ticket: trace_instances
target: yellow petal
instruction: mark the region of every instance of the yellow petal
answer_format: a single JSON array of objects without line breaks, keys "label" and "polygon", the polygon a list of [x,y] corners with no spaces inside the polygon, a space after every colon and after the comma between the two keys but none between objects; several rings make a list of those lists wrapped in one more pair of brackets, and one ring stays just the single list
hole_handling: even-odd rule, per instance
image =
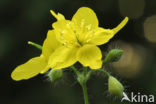
[{"label": "yellow petal", "polygon": [[15,68],[15,69],[12,73],[11,75],[12,79],[17,81],[31,78],[35,76],[41,72],[41,70],[43,70],[46,65],[46,63],[43,57],[42,56],[40,57],[36,57],[31,59],[25,63]]},{"label": "yellow petal", "polygon": [[130,18],[126,17],[125,18],[116,28],[112,29],[114,31],[114,35],[115,34],[123,28],[127,23],[129,19]]},{"label": "yellow petal", "polygon": [[53,51],[60,46],[60,44],[57,40],[55,35],[54,30],[49,30],[47,34],[47,38],[45,40],[43,44],[42,51],[42,55],[46,57],[47,61],[49,58],[49,56],[53,53],[51,52],[55,52]]},{"label": "yellow petal", "polygon": [[78,9],[78,10],[73,17],[72,20],[75,24],[76,25],[77,25],[82,28],[84,28],[90,30],[98,27],[98,20],[96,15],[93,10],[87,7],[82,7]]},{"label": "yellow petal", "polygon": [[77,60],[76,61],[76,56],[77,48],[72,47],[74,48],[70,48],[63,46],[59,48],[53,53],[52,54],[50,57],[49,61],[48,62],[48,66],[52,68],[53,69],[60,69],[68,67],[74,64]]},{"label": "yellow petal", "polygon": [[86,67],[87,66],[88,66],[92,69],[98,69],[102,67],[102,62],[101,58],[102,60],[102,55],[101,51],[97,46],[93,45],[85,44],[87,45],[85,45],[78,50],[77,55],[77,59],[82,65]]},{"label": "yellow petal", "polygon": [[54,30],[58,30],[58,32],[62,34],[68,30],[72,28],[68,27],[71,26],[68,24],[72,23],[68,20],[61,20],[63,21],[58,21],[53,23],[52,26],[54,29]]},{"label": "yellow petal", "polygon": [[52,24],[53,27],[55,31],[56,37],[58,41],[65,45],[67,44],[71,46],[72,45],[77,42],[76,37],[73,31],[74,31],[73,28],[73,23],[71,21],[67,20],[61,20],[63,21],[58,21]]},{"label": "yellow petal", "polygon": [[89,43],[97,45],[101,45],[106,43],[114,36],[114,32],[112,30],[108,29],[99,28],[95,30],[97,31],[95,33],[89,42]]},{"label": "yellow petal", "polygon": [[97,28],[96,31],[93,36],[89,42],[90,43],[97,45],[101,45],[107,43],[110,39],[114,37],[115,34],[125,26],[128,21],[128,17],[126,17],[117,27],[111,30],[112,29],[109,29]]},{"label": "yellow petal", "polygon": [[65,20],[65,17],[61,14],[60,13],[56,14],[53,10],[50,10],[51,14],[59,21],[60,20]]}]

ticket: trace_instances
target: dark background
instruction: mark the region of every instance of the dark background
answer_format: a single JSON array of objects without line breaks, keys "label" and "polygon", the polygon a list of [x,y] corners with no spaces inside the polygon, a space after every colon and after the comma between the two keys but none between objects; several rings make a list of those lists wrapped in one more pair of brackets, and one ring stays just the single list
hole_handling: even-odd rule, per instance
[{"label": "dark background", "polygon": [[[40,55],[40,51],[27,44],[28,41],[32,41],[37,43],[42,44],[46,36],[47,31],[51,28],[51,24],[56,21],[54,17],[49,13],[50,9],[54,10],[55,12],[59,12],[65,15],[66,19],[70,19],[79,7],[86,6],[92,8],[96,13],[98,17],[100,26],[106,28],[112,28],[118,25],[122,21],[125,16],[129,16],[130,20],[126,26],[108,43],[100,48],[104,50],[104,53],[106,53],[111,49],[116,48],[123,49],[124,53],[120,61],[115,63],[110,64],[105,68],[110,72],[122,82],[126,88],[126,92],[130,94],[132,91],[136,94],[139,92],[145,95],[156,95],[156,86],[155,82],[156,76],[156,18],[156,0],[0,0],[0,84],[0,103],[3,104],[83,104],[83,96],[81,88],[74,78],[72,71],[66,71],[63,77],[64,79],[54,84],[50,83],[45,75],[39,75],[29,80],[24,81],[16,82],[11,79],[10,75],[16,66],[21,64],[33,57]],[[94,74],[91,78],[87,84],[88,88],[90,104],[121,104],[120,100],[110,96],[107,90],[107,78],[102,76],[101,74]]]}]

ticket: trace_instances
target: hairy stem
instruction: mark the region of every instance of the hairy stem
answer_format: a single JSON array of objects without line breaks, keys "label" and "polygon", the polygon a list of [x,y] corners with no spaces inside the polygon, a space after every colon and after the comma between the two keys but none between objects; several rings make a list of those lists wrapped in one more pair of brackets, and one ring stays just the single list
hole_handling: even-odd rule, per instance
[{"label": "hairy stem", "polygon": [[102,72],[108,77],[111,75],[107,72],[108,71],[103,70],[99,70]]},{"label": "hairy stem", "polygon": [[89,78],[90,74],[91,76],[91,71],[87,72],[87,67],[85,67],[83,68],[83,72],[79,72],[74,66],[69,67],[74,71],[77,76],[77,80],[81,86],[83,90],[84,100],[85,104],[88,104],[88,95],[87,90],[86,83]]},{"label": "hairy stem", "polygon": [[88,104],[88,95],[87,91],[86,82],[81,85],[82,86],[84,98],[85,104]]}]

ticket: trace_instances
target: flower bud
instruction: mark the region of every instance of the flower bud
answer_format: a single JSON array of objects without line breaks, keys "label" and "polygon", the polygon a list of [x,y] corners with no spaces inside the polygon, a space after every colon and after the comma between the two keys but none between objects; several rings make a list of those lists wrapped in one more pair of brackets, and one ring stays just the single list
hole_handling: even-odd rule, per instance
[{"label": "flower bud", "polygon": [[106,63],[118,61],[121,57],[123,53],[123,50],[117,49],[114,49],[110,50],[106,57],[105,56],[104,63]]},{"label": "flower bud", "polygon": [[49,71],[48,76],[51,82],[54,82],[62,77],[63,73],[62,69],[57,69],[59,70],[50,70],[50,73]]},{"label": "flower bud", "polygon": [[122,97],[124,89],[123,85],[115,78],[112,76],[110,76],[108,80],[108,89],[110,94],[113,95],[117,96]]}]

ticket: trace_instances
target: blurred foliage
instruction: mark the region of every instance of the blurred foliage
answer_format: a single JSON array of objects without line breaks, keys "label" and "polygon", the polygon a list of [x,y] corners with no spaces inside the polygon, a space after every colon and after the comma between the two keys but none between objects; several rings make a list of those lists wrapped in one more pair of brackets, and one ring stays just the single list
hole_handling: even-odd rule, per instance
[{"label": "blurred foliage", "polygon": [[[33,41],[37,43],[42,44],[46,36],[47,31],[52,28],[50,24],[56,21],[50,14],[49,10],[52,9],[65,15],[69,20],[79,7],[86,6],[90,7],[96,12],[100,22],[100,26],[106,28],[115,27],[125,16],[125,15],[130,17],[130,20],[126,27],[119,32],[109,43],[100,47],[104,51],[104,55],[111,49],[116,48],[123,49],[125,53],[118,64],[118,66],[110,64],[105,68],[113,74],[119,72],[115,75],[122,79],[121,81],[126,88],[128,93],[133,92],[139,92],[145,94],[152,94],[156,96],[156,86],[155,82],[156,76],[156,43],[156,39],[152,39],[152,41],[149,41],[148,34],[150,30],[152,33],[156,33],[156,29],[154,28],[151,29],[149,26],[155,26],[155,24],[151,24],[147,27],[145,26],[149,20],[144,24],[145,20],[149,17],[156,14],[156,0],[88,0],[22,0],[0,0],[0,14],[1,12],[0,21],[0,71],[1,69],[0,78],[1,84],[0,88],[1,92],[0,97],[1,103],[8,104],[75,104],[79,104],[83,102],[83,96],[80,85],[75,82],[72,72],[65,72],[63,81],[59,83],[54,84],[50,84],[46,77],[43,75],[38,75],[38,77],[25,81],[16,82],[11,79],[10,75],[13,69],[18,65],[25,62],[29,59],[40,54],[40,51],[32,47],[27,44],[28,41]],[[105,85],[107,82],[106,78],[97,73],[97,75],[93,75],[88,84],[88,89],[90,101],[91,104],[119,104],[121,103],[119,99],[115,99],[108,94],[108,89]],[[138,73],[132,76],[128,75],[131,70]],[[153,38],[156,38],[155,34],[149,34]],[[152,23],[156,23],[156,20],[154,19]],[[123,70],[126,68],[128,71]],[[127,6],[125,5],[130,4]],[[131,77],[124,77],[129,76]]]}]

